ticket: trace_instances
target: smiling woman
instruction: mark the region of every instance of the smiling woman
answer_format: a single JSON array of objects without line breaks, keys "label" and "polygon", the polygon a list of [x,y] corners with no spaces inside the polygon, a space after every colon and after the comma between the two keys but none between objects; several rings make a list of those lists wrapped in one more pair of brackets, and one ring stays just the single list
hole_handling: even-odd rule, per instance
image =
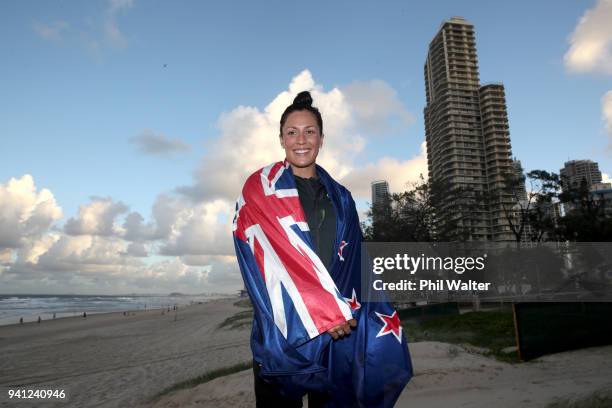
[{"label": "smiling woman", "polygon": [[265,166],[248,177],[237,203],[233,226],[235,248],[242,275],[254,308],[254,318],[251,342],[254,360],[255,390],[257,407],[302,407],[302,395],[308,393],[309,407],[388,407],[393,405],[412,374],[410,358],[397,313],[388,302],[361,302],[361,232],[354,200],[348,190],[339,184],[321,167],[316,164],[317,155],[323,143],[323,123],[320,111],[313,106],[310,92],[300,92],[281,117],[279,141],[285,152],[285,160]]},{"label": "smiling woman", "polygon": [[294,175],[305,178],[315,177],[316,173],[315,168],[315,163],[319,150],[323,144],[323,127],[321,115],[317,108],[312,106],[312,99],[309,92],[304,91],[297,95],[293,103],[286,109],[281,118],[280,127],[280,141],[281,145],[285,150],[287,161],[291,164]]}]

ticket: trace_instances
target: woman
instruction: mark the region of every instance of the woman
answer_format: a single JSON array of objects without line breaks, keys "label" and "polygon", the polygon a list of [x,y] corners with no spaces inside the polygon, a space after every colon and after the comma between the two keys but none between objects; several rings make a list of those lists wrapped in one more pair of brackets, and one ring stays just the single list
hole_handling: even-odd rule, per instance
[{"label": "woman", "polygon": [[254,307],[254,319],[251,342],[254,359],[256,406],[302,407],[301,397],[308,392],[310,407],[392,406],[412,374],[410,359],[397,314],[387,302],[373,303],[361,301],[360,252],[361,232],[354,202],[348,190],[333,180],[326,171],[315,163],[324,139],[322,116],[313,105],[309,92],[301,92],[281,116],[279,139],[285,153],[285,160],[265,167],[252,174],[247,180],[237,203],[233,229],[237,256],[245,283]]}]

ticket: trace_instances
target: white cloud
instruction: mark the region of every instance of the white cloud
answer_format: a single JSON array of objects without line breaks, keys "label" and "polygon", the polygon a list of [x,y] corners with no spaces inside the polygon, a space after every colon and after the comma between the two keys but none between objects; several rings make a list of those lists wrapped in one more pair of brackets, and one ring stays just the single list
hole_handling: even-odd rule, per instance
[{"label": "white cloud", "polygon": [[105,19],[103,25],[104,36],[107,44],[116,48],[127,48],[128,42],[123,33],[120,29],[117,22],[118,15],[133,7],[134,3],[133,0],[109,0]]},{"label": "white cloud", "polygon": [[32,241],[40,238],[54,222],[62,217],[62,210],[57,204],[53,195],[48,189],[37,190],[31,175],[25,175],[18,179],[12,178],[5,184],[0,184],[0,249],[9,248],[19,248],[25,245],[29,245]]},{"label": "white cloud", "polygon": [[612,183],[612,179],[609,174],[605,173],[602,173],[602,183]]},{"label": "white cloud", "polygon": [[68,30],[69,24],[65,21],[56,21],[47,24],[39,22],[33,22],[32,27],[37,34],[42,38],[46,40],[52,40],[57,41],[62,38],[62,34]]},{"label": "white cloud", "polygon": [[48,233],[36,239],[29,240],[20,248],[15,253],[17,262],[34,263],[38,263],[40,256],[46,253],[56,242],[60,240],[61,235],[54,233]]},{"label": "white cloud", "polygon": [[131,212],[126,217],[123,226],[123,238],[130,241],[143,241],[152,240],[160,237],[156,231],[156,227],[152,222],[146,223],[144,222],[144,218],[137,212]]},{"label": "white cloud", "polygon": [[363,166],[356,168],[342,180],[346,187],[351,191],[354,196],[365,198],[371,202],[371,191],[370,182],[376,180],[386,180],[389,184],[389,188],[391,192],[401,192],[407,190],[409,183],[418,182],[421,174],[427,180],[428,171],[427,166],[426,143],[422,141],[420,153],[412,158],[407,160],[398,160],[394,158],[384,157],[376,162],[368,163]]},{"label": "white cloud", "polygon": [[408,112],[403,104],[399,99],[396,91],[389,85],[385,82],[380,80],[355,82],[341,89],[344,94],[348,104],[351,108],[356,122],[360,128],[378,137],[394,130],[401,130],[414,122],[414,116]]},{"label": "white cloud", "polygon": [[[31,176],[27,175],[19,179],[11,179],[0,187],[0,283],[4,291],[59,293],[73,292],[84,293],[124,293],[129,292],[166,293],[177,291],[188,293],[213,292],[230,292],[241,286],[241,280],[231,244],[230,215],[232,204],[220,200],[193,205],[187,198],[161,194],[153,207],[153,220],[146,222],[140,214],[133,212],[127,214],[121,226],[119,217],[128,211],[127,205],[109,198],[93,197],[91,202],[80,207],[78,216],[69,219],[64,226],[64,231],[55,232],[51,224],[63,216],[50,191],[45,189],[38,191]],[[167,254],[160,257],[158,251]]]},{"label": "white cloud", "polygon": [[116,219],[119,215],[128,211],[128,207],[121,202],[115,202],[109,197],[92,197],[90,204],[80,206],[78,217],[69,219],[65,224],[64,231],[70,235],[100,235],[104,236],[119,235],[123,233],[123,229],[116,223]]},{"label": "white cloud", "polygon": [[84,273],[94,272],[103,272],[112,273],[118,265],[123,265],[135,262],[120,255],[125,251],[127,246],[126,242],[116,237],[88,235],[71,236],[67,235],[62,235],[49,250],[40,256],[37,263],[39,269],[53,271],[76,271]]},{"label": "white cloud", "polygon": [[150,254],[146,247],[144,243],[140,242],[131,242],[128,246],[125,255],[137,257],[146,257]]},{"label": "white cloud", "polygon": [[52,40],[57,41],[70,40],[83,47],[93,56],[99,58],[105,49],[125,49],[129,44],[128,39],[119,25],[118,19],[134,6],[134,0],[108,0],[104,12],[97,16],[88,18],[84,21],[75,21],[71,23],[64,21],[42,22],[37,21],[32,24],[32,28],[39,36],[45,40]]},{"label": "white cloud", "polygon": [[133,7],[134,3],[134,0],[109,0],[108,5],[109,3],[109,12],[114,13],[115,13],[127,10]]},{"label": "white cloud", "polygon": [[134,144],[140,152],[153,155],[162,156],[168,156],[177,153],[185,152],[190,150],[190,145],[179,139],[171,139],[162,134],[154,134],[151,130],[146,130],[140,134],[130,139],[130,142]]},{"label": "white cloud", "polygon": [[[51,223],[62,216],[49,191],[36,192],[31,177],[18,182],[20,188],[12,187],[10,195],[0,186],[0,242],[11,242],[10,253],[0,245],[0,263],[4,269],[0,274],[0,284],[4,288],[30,288],[39,285],[42,291],[94,293],[229,291],[243,286],[235,258],[231,230],[234,202],[246,177],[260,167],[285,157],[278,139],[280,116],[299,91],[310,90],[315,104],[323,114],[325,139],[318,161],[334,177],[349,188],[357,199],[370,199],[370,182],[375,179],[387,179],[392,190],[399,191],[405,188],[405,183],[416,180],[421,172],[426,174],[424,143],[421,153],[407,160],[384,157],[376,161],[367,161],[365,149],[387,133],[408,126],[412,120],[395,91],[383,81],[359,82],[327,90],[315,82],[310,72],[305,70],[293,78],[286,91],[281,92],[264,108],[241,106],[220,115],[217,123],[219,135],[195,173],[193,185],[178,188],[177,193],[160,193],[152,206],[150,220],[130,210],[126,204],[108,197],[92,197],[91,202],[80,206],[78,215],[69,219],[60,234],[50,230]],[[2,195],[13,197],[16,190],[29,191],[27,200],[18,199],[4,200]],[[172,141],[162,136],[158,144],[171,150]],[[20,201],[27,210],[5,210]],[[130,2],[113,5],[118,11],[132,6]],[[13,236],[15,230],[23,232],[16,237],[30,237],[24,241]],[[16,227],[14,219],[19,219],[22,225]]]},{"label": "white cloud", "polygon": [[601,101],[602,103],[602,117],[604,121],[608,135],[612,138],[612,89],[603,96]]},{"label": "white cloud", "polygon": [[187,200],[179,201],[175,207],[176,213],[172,215],[174,220],[169,235],[160,249],[160,253],[164,255],[231,255],[235,252],[231,239],[232,235],[231,231],[230,216],[233,210],[233,203],[225,200],[218,200],[191,205]]},{"label": "white cloud", "polygon": [[[0,265],[7,265],[11,264],[14,260],[13,250],[9,249],[10,248],[6,248],[1,250],[0,251]],[[1,267],[0,269],[0,273],[1,273],[3,269]]]},{"label": "white cloud", "polygon": [[[389,129],[388,123],[395,121],[405,127],[412,121],[412,115],[406,111],[393,89],[382,81],[359,82],[325,91],[321,85],[315,83],[310,71],[304,70],[293,78],[287,90],[280,93],[261,111],[255,107],[240,106],[220,116],[217,125],[220,131],[220,135],[194,175],[194,185],[180,187],[176,190],[191,197],[196,201],[220,199],[234,201],[243,183],[249,174],[265,165],[285,158],[278,139],[280,116],[299,91],[309,90],[313,97],[313,103],[322,113],[325,139],[318,161],[335,179],[342,180],[347,177],[354,181],[352,185],[360,195],[369,188],[370,176],[357,181],[351,174],[377,165],[373,163],[358,163],[357,158],[367,145]],[[383,162],[392,162],[392,159],[383,159]],[[384,178],[395,176],[391,174]]]},{"label": "white cloud", "polygon": [[566,67],[572,72],[589,73],[600,72],[598,73],[612,74],[612,23],[612,0],[599,0],[594,8],[587,10],[580,20],[574,31],[570,37],[570,47],[564,57]]}]

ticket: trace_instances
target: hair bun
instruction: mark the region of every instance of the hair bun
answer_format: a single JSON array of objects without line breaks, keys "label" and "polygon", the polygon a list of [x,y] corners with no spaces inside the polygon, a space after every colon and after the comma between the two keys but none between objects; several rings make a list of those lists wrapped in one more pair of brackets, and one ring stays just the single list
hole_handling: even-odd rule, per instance
[{"label": "hair bun", "polygon": [[295,98],[293,102],[293,105],[306,106],[312,106],[313,99],[312,98],[309,91],[301,91]]}]

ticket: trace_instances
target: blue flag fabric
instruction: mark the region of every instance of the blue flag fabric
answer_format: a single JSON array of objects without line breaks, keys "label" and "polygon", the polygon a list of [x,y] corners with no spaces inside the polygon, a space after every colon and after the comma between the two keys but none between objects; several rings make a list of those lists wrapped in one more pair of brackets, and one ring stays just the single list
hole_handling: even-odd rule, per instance
[{"label": "blue flag fabric", "polygon": [[[254,360],[261,365],[260,373],[265,380],[278,386],[280,391],[289,397],[299,397],[310,391],[330,393],[329,407],[392,407],[412,375],[412,367],[406,339],[397,313],[387,301],[369,302],[361,301],[362,290],[372,290],[371,285],[361,288],[361,248],[362,236],[355,204],[350,192],[331,178],[323,168],[317,165],[317,173],[337,212],[336,255],[328,271],[314,251],[306,220],[299,199],[290,165],[285,161],[269,165],[252,174],[247,180],[237,203],[233,226],[234,243],[241,272],[254,309],[251,344]],[[335,341],[325,331],[351,318],[357,319],[357,326],[350,335]]]}]

